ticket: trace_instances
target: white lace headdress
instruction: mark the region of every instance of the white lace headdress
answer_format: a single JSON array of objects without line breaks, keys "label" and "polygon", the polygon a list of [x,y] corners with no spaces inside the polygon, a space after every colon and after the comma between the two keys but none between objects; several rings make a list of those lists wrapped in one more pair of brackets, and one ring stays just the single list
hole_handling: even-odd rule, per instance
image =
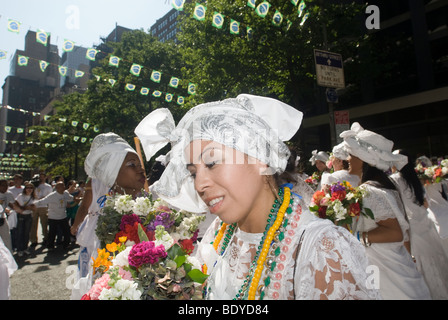
[{"label": "white lace headdress", "polygon": [[309,160],[313,166],[314,164],[315,166],[316,161],[319,160],[325,163],[329,160],[329,155],[324,151],[313,150],[311,158]]},{"label": "white lace headdress", "polygon": [[332,150],[333,156],[338,159],[345,160],[347,160],[349,156],[348,152],[346,151],[344,147],[344,143],[343,142],[339,144],[334,146]]},{"label": "white lace headdress", "polygon": [[237,97],[220,101],[202,104],[190,109],[176,126],[171,113],[168,109],[157,109],[144,118],[134,131],[140,140],[147,160],[153,156],[170,141],[173,149],[167,154],[167,167],[159,180],[150,189],[163,199],[175,206],[193,212],[205,212],[207,208],[194,189],[194,183],[186,167],[189,162],[185,157],[185,149],[193,140],[204,140],[216,142],[244,153],[268,165],[272,173],[284,171],[290,153],[288,147],[282,142],[291,139],[299,128],[301,123],[303,114],[294,108],[275,99],[245,94]]},{"label": "white lace headdress", "polygon": [[386,171],[394,166],[399,170],[408,163],[408,158],[404,155],[392,153],[393,145],[393,141],[387,139],[381,135],[365,129],[357,122],[352,124],[351,129],[345,131],[340,134],[340,137],[344,139],[344,147],[347,151],[349,153],[359,158],[365,162],[381,170]]},{"label": "white lace headdress", "polygon": [[118,135],[110,132],[111,133],[106,133],[97,135],[92,142],[90,150],[85,160],[84,165],[85,171],[89,177],[100,180],[103,184],[109,188],[111,188],[115,182],[122,164],[128,152],[137,153],[125,140]]}]

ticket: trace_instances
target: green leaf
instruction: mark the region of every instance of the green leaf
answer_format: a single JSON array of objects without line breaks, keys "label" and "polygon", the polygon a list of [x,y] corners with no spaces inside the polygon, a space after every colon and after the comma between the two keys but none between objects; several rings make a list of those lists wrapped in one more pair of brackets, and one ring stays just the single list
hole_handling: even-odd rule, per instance
[{"label": "green leaf", "polygon": [[203,273],[199,270],[198,269],[194,269],[187,273],[187,275],[192,279],[192,281],[202,284],[207,278],[209,276]]},{"label": "green leaf", "polygon": [[177,256],[174,260],[176,262],[177,266],[178,269],[186,260],[187,259],[185,255],[181,255]]},{"label": "green leaf", "polygon": [[364,212],[363,213],[364,215],[370,217],[368,218],[374,219],[374,215],[371,209],[367,208],[364,208]]},{"label": "green leaf", "polygon": [[177,244],[174,244],[172,247],[167,250],[168,257],[172,260],[174,260],[179,256],[185,256],[186,252]]},{"label": "green leaf", "polygon": [[149,239],[143,229],[141,224],[139,224],[138,227],[138,235],[141,242],[145,241],[149,241]]}]

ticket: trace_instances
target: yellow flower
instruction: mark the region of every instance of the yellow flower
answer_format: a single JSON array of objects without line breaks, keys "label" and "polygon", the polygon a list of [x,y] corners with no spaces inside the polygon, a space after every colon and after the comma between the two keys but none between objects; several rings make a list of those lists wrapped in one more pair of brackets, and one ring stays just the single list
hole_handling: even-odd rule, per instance
[{"label": "yellow flower", "polygon": [[113,253],[117,251],[118,249],[118,247],[116,243],[114,242],[113,242],[109,244],[106,244],[106,248],[108,251]]},{"label": "yellow flower", "polygon": [[123,237],[119,237],[119,240],[121,243],[125,243],[127,241],[127,237],[125,236],[121,236]]}]

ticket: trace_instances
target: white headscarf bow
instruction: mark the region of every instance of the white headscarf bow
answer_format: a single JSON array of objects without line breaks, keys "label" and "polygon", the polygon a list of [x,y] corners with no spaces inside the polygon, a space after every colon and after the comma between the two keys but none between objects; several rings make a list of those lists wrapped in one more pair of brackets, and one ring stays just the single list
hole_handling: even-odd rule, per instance
[{"label": "white headscarf bow", "polygon": [[364,129],[359,123],[355,122],[352,125],[350,130],[345,131],[340,134],[340,137],[344,139],[344,148],[351,154],[359,158],[365,162],[381,170],[386,171],[394,166],[399,170],[405,165],[407,164],[408,160],[406,156],[399,154],[392,154],[393,142],[374,132]]},{"label": "white headscarf bow", "polygon": [[89,177],[100,180],[103,184],[109,188],[111,188],[115,182],[122,164],[128,152],[137,153],[124,139],[114,133],[107,133],[103,134],[100,134],[94,138],[89,153],[86,158],[84,164],[85,171]]},{"label": "white headscarf bow", "polygon": [[301,123],[303,114],[294,108],[275,99],[245,94],[237,97],[220,101],[201,104],[188,111],[176,127],[172,116],[168,109],[157,109],[142,120],[134,131],[140,140],[146,156],[147,161],[169,142],[173,145],[171,151],[166,155],[167,167],[159,180],[150,189],[163,199],[175,206],[193,212],[205,212],[207,208],[194,189],[194,182],[186,168],[187,162],[184,155],[184,150],[192,140],[203,140],[214,141],[231,148],[235,149],[255,158],[268,165],[272,171],[280,173],[284,171],[290,153],[288,147],[282,142],[291,139],[299,128]]}]

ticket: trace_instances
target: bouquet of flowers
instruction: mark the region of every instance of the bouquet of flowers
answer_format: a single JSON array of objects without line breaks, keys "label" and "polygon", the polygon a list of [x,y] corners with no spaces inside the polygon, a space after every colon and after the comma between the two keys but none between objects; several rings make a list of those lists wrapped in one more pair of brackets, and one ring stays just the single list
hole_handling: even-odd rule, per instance
[{"label": "bouquet of flowers", "polygon": [[321,181],[322,173],[318,171],[316,171],[309,177],[304,181],[314,190],[316,190],[320,181]]},{"label": "bouquet of flowers", "polygon": [[448,159],[444,159],[437,165],[426,167],[421,163],[418,163],[415,168],[415,170],[420,179],[423,180],[424,184],[439,183],[444,179],[448,178]]},{"label": "bouquet of flowers", "polygon": [[201,285],[207,277],[202,271],[202,267],[196,258],[191,256],[197,236],[199,223],[204,220],[205,216],[170,208],[168,204],[158,199],[153,202],[151,195],[134,199],[128,195],[108,196],[103,209],[105,214],[99,217],[96,233],[102,244],[102,249],[98,249],[98,256],[93,263],[94,270],[97,278],[93,286],[83,299],[140,299],[144,300],[159,299],[200,299],[202,295]]},{"label": "bouquet of flowers", "polygon": [[362,214],[367,217],[374,219],[373,212],[368,208],[363,207],[362,202],[363,198],[366,194],[366,190],[362,188],[353,188],[348,181],[344,181],[335,183],[321,191],[316,191],[311,199],[310,211],[315,213],[315,215],[321,218],[330,220],[337,225],[351,225],[354,217],[358,217]]}]

